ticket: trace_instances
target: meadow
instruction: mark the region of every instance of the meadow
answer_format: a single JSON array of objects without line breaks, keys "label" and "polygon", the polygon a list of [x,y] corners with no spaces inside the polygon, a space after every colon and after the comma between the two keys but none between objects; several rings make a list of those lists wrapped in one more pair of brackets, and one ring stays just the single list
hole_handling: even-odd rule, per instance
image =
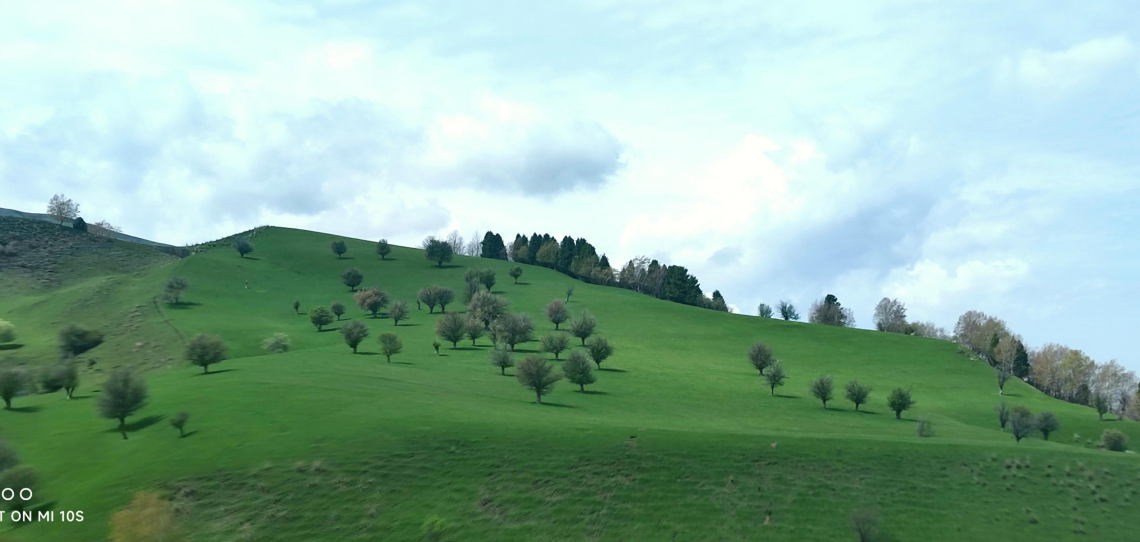
[{"label": "meadow", "polygon": [[[94,359],[72,401],[60,392],[16,398],[11,411],[0,411],[0,434],[42,475],[43,508],[86,511],[82,524],[0,524],[0,536],[16,540],[95,540],[107,537],[109,516],[139,490],[158,489],[173,502],[189,540],[419,540],[427,519],[442,518],[444,540],[856,540],[848,523],[853,510],[870,510],[881,517],[886,540],[1135,540],[1140,486],[1140,462],[1134,453],[1112,453],[1089,446],[1106,428],[1123,431],[1140,447],[1140,425],[1046,397],[1021,381],[1010,382],[1000,397],[992,370],[946,341],[730,314],[656,300],[627,290],[590,285],[541,267],[525,266],[517,285],[507,274],[511,262],[461,257],[439,269],[417,249],[398,247],[383,261],[372,242],[349,239],[345,259],[330,252],[331,235],[269,227],[254,235],[255,251],[243,259],[223,241],[183,260],[161,259],[128,273],[92,270],[52,289],[10,288],[0,299],[0,317],[18,326],[20,348],[0,351],[0,360],[35,365],[56,361],[55,333],[68,322],[103,329],[108,341],[83,357]],[[555,328],[542,316],[545,305],[575,286],[568,306],[574,315],[589,309],[616,350],[584,394],[563,380],[539,406],[530,392],[489,364],[489,339],[432,349],[436,314],[414,309],[416,291],[436,283],[462,292],[464,271],[487,266],[498,272],[494,291],[535,320],[536,338]],[[94,409],[103,376],[121,364],[144,370],[151,397],[146,408],[128,420],[128,441]],[[363,287],[379,287],[413,306],[412,317],[398,326],[357,309],[339,274],[350,265],[364,272]],[[1048,443],[1039,434],[1018,443],[998,426],[996,407],[1001,402],[1054,412],[1063,424]],[[199,332],[223,338],[230,358],[205,373],[181,360],[184,342]],[[745,354],[757,340],[770,344],[790,377],[773,397]],[[350,307],[344,318],[319,332],[308,320],[307,309],[336,301]],[[853,378],[874,387],[869,403],[857,413],[842,397],[842,384]],[[349,319],[363,321],[372,333],[354,355],[336,329]],[[807,392],[808,382],[823,373],[834,377],[838,396],[825,408]],[[892,387],[909,388],[918,404],[897,421],[884,402]],[[190,280],[182,305],[156,301],[171,275]],[[405,349],[386,363],[374,338],[385,331],[400,335]],[[277,331],[292,337],[291,352],[268,355],[260,343]],[[179,410],[191,414],[183,439],[166,421]],[[934,423],[935,436],[919,439],[914,429],[920,416]],[[518,345],[517,358],[538,353],[536,341]],[[465,311],[458,299],[447,310]]]}]

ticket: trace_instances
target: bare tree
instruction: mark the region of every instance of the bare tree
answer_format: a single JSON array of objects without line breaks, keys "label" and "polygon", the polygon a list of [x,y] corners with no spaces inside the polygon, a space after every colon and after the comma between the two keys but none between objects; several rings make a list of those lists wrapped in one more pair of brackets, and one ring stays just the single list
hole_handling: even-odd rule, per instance
[{"label": "bare tree", "polygon": [[62,226],[65,221],[75,219],[79,214],[79,205],[68,198],[63,194],[55,194],[49,201],[47,208],[47,213]]},{"label": "bare tree", "polygon": [[884,297],[876,306],[874,314],[874,321],[877,330],[885,332],[896,333],[905,333],[907,330],[906,309],[904,304],[896,299],[891,299]]},{"label": "bare tree", "polygon": [[481,257],[481,240],[484,237],[482,233],[476,230],[465,246],[463,253],[464,255],[472,257]]},{"label": "bare tree", "polygon": [[1011,365],[1007,363],[1001,362],[994,367],[999,389],[999,395],[1004,395],[1004,386],[1008,380],[1012,377]]},{"label": "bare tree", "polygon": [[457,230],[453,230],[448,235],[445,241],[449,246],[453,254],[464,254],[465,244],[464,239]]},{"label": "bare tree", "polygon": [[99,235],[105,237],[113,237],[117,234],[122,234],[122,229],[112,224],[105,220],[101,220],[96,222],[95,222],[88,225],[88,231],[93,234]]}]

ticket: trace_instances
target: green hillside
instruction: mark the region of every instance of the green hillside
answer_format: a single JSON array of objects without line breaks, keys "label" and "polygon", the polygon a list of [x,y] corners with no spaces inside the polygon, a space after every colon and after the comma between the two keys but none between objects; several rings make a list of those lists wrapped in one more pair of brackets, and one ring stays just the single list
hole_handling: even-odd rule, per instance
[{"label": "green hillside", "polygon": [[[73,401],[57,393],[16,398],[11,411],[0,411],[0,432],[44,478],[41,494],[53,510],[84,510],[84,523],[0,524],[0,536],[20,540],[96,540],[107,536],[109,516],[142,489],[159,489],[174,502],[190,540],[420,540],[425,519],[438,515],[449,524],[441,540],[856,540],[848,523],[853,509],[874,509],[881,515],[883,532],[893,540],[1135,540],[1140,501],[1140,459],[1085,446],[1105,429],[1119,429],[1140,447],[1140,424],[1099,419],[1092,409],[1056,401],[1015,380],[999,398],[992,370],[945,341],[728,314],[658,300],[626,290],[585,284],[544,268],[527,266],[517,286],[507,274],[511,262],[459,257],[441,270],[426,260],[420,250],[399,247],[383,262],[370,241],[349,240],[347,257],[339,260],[329,249],[330,235],[268,227],[254,237],[255,252],[243,259],[223,244],[181,260],[158,259],[135,271],[91,269],[88,277],[50,289],[11,288],[0,296],[0,318],[17,325],[21,347],[0,351],[0,361],[33,365],[55,362],[55,335],[65,323],[102,328],[109,340],[82,359],[94,358]],[[461,292],[466,267],[489,267],[498,271],[494,290],[536,321],[536,338],[554,328],[542,315],[545,305],[574,285],[571,313],[588,309],[617,349],[585,394],[563,381],[537,406],[533,394],[489,364],[489,339],[435,353],[431,345],[439,312],[414,311],[415,292],[436,283]],[[144,368],[151,397],[147,407],[130,419],[128,441],[94,410],[102,376],[120,364]],[[377,286],[414,306],[408,322],[367,318],[338,276],[349,265],[363,271],[365,287]],[[998,428],[995,407],[1002,401],[1056,413],[1063,426],[1047,443],[1038,434],[1019,443]],[[295,298],[307,309],[339,300],[372,331],[355,356],[332,325],[320,332],[291,307]],[[182,342],[199,332],[221,336],[231,358],[206,373],[181,361]],[[790,376],[774,397],[747,360],[746,351],[756,340],[770,344]],[[191,281],[181,308],[155,302],[165,280],[176,274]],[[808,392],[807,383],[823,373],[834,376],[837,396],[826,411]],[[864,413],[842,399],[842,384],[854,378],[875,387]],[[884,402],[893,387],[911,388],[918,405],[897,421]],[[386,363],[375,336],[391,330],[402,338],[405,350]],[[259,344],[277,331],[292,337],[292,352],[265,356]],[[180,410],[191,413],[187,437],[179,438],[166,419]],[[923,416],[935,424],[935,437],[917,438],[914,422]],[[518,346],[518,359],[538,349],[532,342]]]}]

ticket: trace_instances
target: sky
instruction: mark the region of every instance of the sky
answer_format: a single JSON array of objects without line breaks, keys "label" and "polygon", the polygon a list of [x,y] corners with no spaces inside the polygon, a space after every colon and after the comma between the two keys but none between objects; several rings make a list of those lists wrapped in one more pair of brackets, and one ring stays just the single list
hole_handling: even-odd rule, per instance
[{"label": "sky", "polygon": [[616,264],[641,254],[687,268],[744,315],[785,298],[802,309],[829,292],[854,311],[858,327],[872,327],[873,306],[885,295],[905,302],[909,317],[952,328],[962,311],[980,310],[1003,319],[1033,347],[1055,341],[1140,371],[1140,356],[1130,342],[1140,326],[1140,222],[1140,4],[1133,2],[904,1],[682,2],[577,0],[572,2],[155,1],[92,2],[41,1],[0,3],[0,206],[42,213],[50,196],[61,192],[80,203],[85,220],[107,220],[134,235],[174,244],[205,241],[267,223],[416,246],[426,235],[493,230],[509,240],[519,231],[585,237]]}]

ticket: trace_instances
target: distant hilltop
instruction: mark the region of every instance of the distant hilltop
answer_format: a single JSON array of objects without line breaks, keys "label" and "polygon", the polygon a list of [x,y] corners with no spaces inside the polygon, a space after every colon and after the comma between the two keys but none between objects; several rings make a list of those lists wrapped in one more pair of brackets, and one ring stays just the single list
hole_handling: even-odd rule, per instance
[{"label": "distant hilltop", "polygon": [[[20,218],[40,220],[53,223],[58,223],[58,220],[47,214],[41,213],[31,213],[10,209],[0,208],[0,216],[7,216]],[[171,247],[172,245],[156,242],[138,237],[133,236],[119,232],[110,232],[108,235],[113,238],[129,242],[158,247]],[[62,226],[71,227],[72,221],[70,220],[65,220]]]}]

